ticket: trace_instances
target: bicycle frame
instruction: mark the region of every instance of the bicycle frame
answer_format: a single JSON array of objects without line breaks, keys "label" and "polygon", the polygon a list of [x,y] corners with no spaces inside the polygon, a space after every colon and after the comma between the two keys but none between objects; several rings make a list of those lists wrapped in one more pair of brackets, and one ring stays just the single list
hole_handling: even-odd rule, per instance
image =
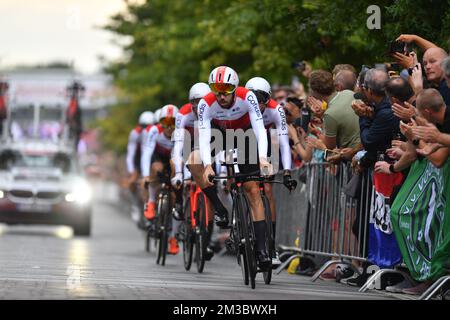
[{"label": "bicycle frame", "polygon": [[198,185],[194,183],[191,183],[189,188],[190,198],[190,209],[191,225],[194,230],[197,226],[197,222],[195,218],[195,212],[197,212],[198,208],[198,203],[199,197],[205,197],[206,221],[206,225],[207,227],[209,223],[210,211],[206,197]]}]

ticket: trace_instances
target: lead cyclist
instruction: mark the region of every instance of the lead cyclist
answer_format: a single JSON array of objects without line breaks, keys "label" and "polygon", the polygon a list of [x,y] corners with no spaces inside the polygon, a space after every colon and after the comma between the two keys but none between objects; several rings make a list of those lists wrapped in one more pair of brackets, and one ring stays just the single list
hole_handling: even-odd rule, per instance
[{"label": "lead cyclist", "polygon": [[[252,128],[257,141],[257,148],[247,143],[245,150],[240,150],[245,153],[245,163],[238,165],[240,173],[252,173],[258,171],[265,175],[271,175],[272,167],[267,158],[267,149],[268,143],[262,115],[255,94],[244,87],[238,87],[239,81],[238,74],[231,68],[224,65],[213,70],[209,77],[209,85],[212,92],[204,97],[199,103],[198,109],[199,129],[199,150],[194,153],[195,163],[189,165],[194,180],[201,186],[204,193],[211,201],[214,206],[216,224],[220,227],[228,227],[229,222],[227,210],[219,199],[216,188],[213,183],[209,181],[209,176],[216,176],[212,166],[211,147],[211,127],[219,129],[222,134],[223,142],[222,146],[226,145],[226,132],[234,134],[234,130],[241,129],[246,131]],[[252,214],[255,233],[255,245],[257,262],[261,270],[267,270],[271,264],[271,259],[268,254],[266,246],[266,227],[264,207],[260,194],[259,183],[255,181],[248,181],[243,184],[248,199]],[[257,154],[256,163],[252,163],[252,146]],[[234,143],[236,149],[236,139]]]}]

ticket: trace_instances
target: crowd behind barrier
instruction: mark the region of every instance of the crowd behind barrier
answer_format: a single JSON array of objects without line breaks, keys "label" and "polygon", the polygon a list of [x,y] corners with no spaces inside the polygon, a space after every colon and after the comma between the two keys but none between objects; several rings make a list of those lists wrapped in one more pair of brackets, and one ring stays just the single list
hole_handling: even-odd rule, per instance
[{"label": "crowd behind barrier", "polygon": [[[408,262],[402,259],[396,248],[389,247],[389,243],[381,241],[378,245],[388,245],[382,249],[372,240],[376,231],[373,225],[377,223],[377,194],[373,184],[373,172],[367,170],[362,173],[356,173],[349,163],[332,164],[324,162],[320,164],[307,164],[303,167],[294,171],[293,176],[302,180],[307,179],[294,192],[288,193],[279,185],[274,187],[274,194],[277,200],[277,211],[279,215],[277,229],[278,238],[276,245],[287,257],[277,271],[282,272],[295,258],[308,259],[315,265],[312,280],[317,280],[331,265],[344,264],[361,276],[361,264],[371,265],[369,276],[361,288],[361,292],[371,289],[385,289],[389,282],[388,278],[400,275],[403,280],[412,284],[416,283],[417,275],[407,269]],[[445,293],[448,288],[449,276],[441,273],[442,277],[436,277],[436,281],[421,295],[421,299],[430,299],[438,293]],[[445,171],[433,167],[428,164],[427,169],[434,171]],[[442,215],[442,223],[448,223]],[[398,203],[404,200],[399,198]]]}]

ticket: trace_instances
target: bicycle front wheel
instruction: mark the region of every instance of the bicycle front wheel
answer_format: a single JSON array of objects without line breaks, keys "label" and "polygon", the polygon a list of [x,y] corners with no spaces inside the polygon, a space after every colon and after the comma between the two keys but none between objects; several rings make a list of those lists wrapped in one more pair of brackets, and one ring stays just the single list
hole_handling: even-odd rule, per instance
[{"label": "bicycle front wheel", "polygon": [[159,221],[158,226],[159,224],[158,233],[158,250],[157,248],[158,255],[157,260],[157,264],[165,265],[166,255],[167,255],[168,237],[169,233],[168,228],[170,211],[169,194],[165,194],[160,197],[158,204],[158,217]]},{"label": "bicycle front wheel", "polygon": [[188,198],[184,209],[185,225],[185,235],[183,241],[182,240],[183,246],[183,255],[184,267],[186,271],[189,271],[191,267],[193,254],[193,245],[194,237],[190,209],[191,211],[190,199]]},{"label": "bicycle front wheel", "polygon": [[202,273],[204,268],[205,263],[205,259],[207,244],[207,232],[206,219],[207,221],[206,212],[206,206],[205,195],[201,194],[198,199],[198,209],[196,213],[196,217],[197,225],[195,235],[196,260],[197,268],[198,273]]},{"label": "bicycle front wheel", "polygon": [[234,246],[234,251],[236,254],[237,262],[241,269],[244,282],[245,286],[249,284],[249,278],[247,262],[245,254],[245,251],[242,239],[241,222],[239,221],[241,214],[239,211],[241,206],[238,206],[238,201],[237,196],[233,200],[232,218],[233,224],[232,229],[230,234],[230,238],[232,238],[232,242]]},{"label": "bicycle front wheel", "polygon": [[250,216],[250,211],[245,198],[241,196],[237,200],[238,209],[237,212],[240,216],[238,220],[242,236],[244,253],[248,271],[248,275],[252,289],[255,289],[255,280],[257,271],[256,262],[256,257],[254,249],[254,235],[251,217]]},{"label": "bicycle front wheel", "polygon": [[[268,199],[265,195],[262,195],[262,198],[264,206],[265,213],[266,227],[267,227],[266,232],[266,247],[268,251],[269,256],[271,259],[274,255],[274,246],[273,231],[272,218],[271,214],[270,205]],[[271,283],[272,275],[272,266],[271,266],[266,270],[268,271],[263,271],[263,276],[265,284],[269,284]]]}]

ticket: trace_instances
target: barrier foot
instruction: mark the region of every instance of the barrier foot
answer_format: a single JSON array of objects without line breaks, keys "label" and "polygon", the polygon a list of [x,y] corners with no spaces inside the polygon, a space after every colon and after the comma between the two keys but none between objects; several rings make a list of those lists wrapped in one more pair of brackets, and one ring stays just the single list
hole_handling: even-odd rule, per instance
[{"label": "barrier foot", "polygon": [[302,257],[298,254],[294,254],[285,261],[275,270],[275,274],[280,274],[290,263],[292,261],[296,258],[299,258]]},{"label": "barrier foot", "polygon": [[280,260],[286,256],[290,256],[294,253],[292,252],[284,252],[280,254],[279,257]]},{"label": "barrier foot", "polygon": [[370,289],[382,289],[380,281],[381,281],[381,277],[386,274],[399,274],[403,276],[403,278],[412,284],[416,283],[415,282],[408,274],[402,271],[393,269],[381,269],[374,273],[359,290],[359,292],[363,293]]},{"label": "barrier foot", "polygon": [[374,274],[369,277],[365,283],[358,291],[362,293],[366,291],[373,286],[374,286],[375,282],[375,280],[380,272],[382,270],[379,270],[374,273]]},{"label": "barrier foot", "polygon": [[343,263],[343,261],[339,260],[331,260],[327,262],[313,275],[313,276],[311,280],[312,282],[316,281],[323,272],[330,266],[334,264]]},{"label": "barrier foot", "polygon": [[445,284],[450,280],[450,276],[444,276],[440,278],[429,288],[419,297],[419,300],[429,300],[441,289],[442,289]]}]

